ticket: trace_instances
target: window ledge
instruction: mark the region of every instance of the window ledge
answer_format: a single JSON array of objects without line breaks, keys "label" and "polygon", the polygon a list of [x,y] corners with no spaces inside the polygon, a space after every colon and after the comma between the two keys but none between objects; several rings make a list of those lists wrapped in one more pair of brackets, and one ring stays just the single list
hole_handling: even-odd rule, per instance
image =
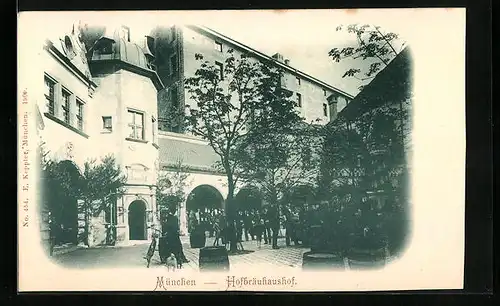
[{"label": "window ledge", "polygon": [[112,130],[105,130],[101,131],[101,134],[111,134],[112,132]]},{"label": "window ledge", "polygon": [[68,124],[62,120],[48,113],[44,113],[45,117],[63,126],[80,135],[88,139],[90,137],[87,134],[72,126]]},{"label": "window ledge", "polygon": [[127,141],[137,142],[142,143],[148,143],[148,141],[140,139],[128,138],[129,137],[125,138]]},{"label": "window ledge", "polygon": [[152,143],[153,146],[157,149],[159,149],[159,145],[156,143]]}]

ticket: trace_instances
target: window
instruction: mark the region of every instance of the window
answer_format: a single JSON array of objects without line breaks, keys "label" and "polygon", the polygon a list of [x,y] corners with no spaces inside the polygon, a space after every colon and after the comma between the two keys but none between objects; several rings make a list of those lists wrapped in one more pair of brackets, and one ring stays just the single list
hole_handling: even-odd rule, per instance
[{"label": "window", "polygon": [[55,96],[54,92],[55,82],[50,79],[49,77],[45,76],[44,82],[45,84],[45,95],[48,111],[49,114],[54,115]]},{"label": "window", "polygon": [[67,91],[63,89],[62,92],[62,105],[63,119],[65,123],[70,124],[70,104],[71,94]]},{"label": "window", "polygon": [[297,105],[298,107],[302,107],[302,97],[300,93],[295,94],[297,95]]},{"label": "window", "polygon": [[297,83],[297,85],[301,85],[301,80],[298,76],[296,79]]},{"label": "window", "polygon": [[144,114],[140,112],[130,110],[128,111],[129,119],[128,118],[129,125],[128,123],[129,129],[129,136],[127,137],[134,139],[139,139],[144,140]]},{"label": "window", "polygon": [[324,96],[327,96],[327,93],[326,89],[323,89]]},{"label": "window", "polygon": [[70,60],[71,59],[76,55],[76,54],[75,50],[74,52],[73,44],[70,37],[65,35],[64,44],[66,50],[66,54]]},{"label": "window", "polygon": [[129,42],[130,42],[130,28],[126,27],[127,26],[122,26],[119,32],[119,34],[120,38],[125,40]]},{"label": "window", "polygon": [[170,58],[170,64],[171,70],[170,68],[171,74],[173,76],[177,75],[177,68],[178,64],[177,61],[177,57],[178,56],[174,55]]},{"label": "window", "polygon": [[223,44],[219,42],[215,42],[214,46],[215,50],[220,51],[218,52],[222,52],[223,50],[222,45]]},{"label": "window", "polygon": [[102,117],[103,123],[103,130],[111,132],[112,130],[112,117],[110,116],[104,116]]},{"label": "window", "polygon": [[76,103],[77,107],[77,112],[76,116],[77,120],[77,128],[81,131],[83,131],[83,110],[84,104],[81,100],[77,99]]},{"label": "window", "polygon": [[323,114],[324,116],[328,116],[328,106],[325,102],[323,105]]},{"label": "window", "polygon": [[113,42],[109,40],[101,40],[96,47],[97,53],[100,54],[106,55],[107,54],[112,54],[113,52]]},{"label": "window", "polygon": [[156,120],[153,116],[152,119],[152,139],[153,143],[157,144],[156,137]]},{"label": "window", "polygon": [[218,73],[221,81],[222,80],[224,79],[224,75],[223,64],[219,62],[216,62],[216,67],[217,65]]}]

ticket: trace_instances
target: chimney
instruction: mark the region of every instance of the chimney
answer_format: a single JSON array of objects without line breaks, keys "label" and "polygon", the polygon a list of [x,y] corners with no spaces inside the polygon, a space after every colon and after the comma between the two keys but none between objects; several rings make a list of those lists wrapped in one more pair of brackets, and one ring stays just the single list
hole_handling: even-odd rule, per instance
[{"label": "chimney", "polygon": [[276,59],[278,61],[283,63],[284,60],[283,55],[279,54],[281,53],[277,53],[273,55],[272,58]]}]

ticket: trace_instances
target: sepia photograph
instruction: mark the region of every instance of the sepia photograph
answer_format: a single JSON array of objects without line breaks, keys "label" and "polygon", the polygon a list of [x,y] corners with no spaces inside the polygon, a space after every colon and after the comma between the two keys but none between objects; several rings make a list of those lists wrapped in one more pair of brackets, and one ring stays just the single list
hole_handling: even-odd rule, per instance
[{"label": "sepia photograph", "polygon": [[[83,272],[98,278],[100,271],[133,270],[127,277],[150,275],[149,290],[186,290],[212,290],[199,285],[201,279],[214,290],[280,288],[301,288],[300,275],[340,275],[352,273],[380,274],[404,258],[413,244],[416,218],[415,207],[421,205],[414,193],[414,169],[427,169],[424,163],[414,163],[414,127],[416,102],[415,85],[418,53],[410,40],[395,27],[356,19],[349,10],[328,10],[344,18],[331,18],[327,29],[319,21],[315,28],[313,11],[293,25],[270,26],[272,18],[257,22],[257,12],[241,12],[241,22],[210,18],[188,18],[168,12],[137,12],[132,19],[115,12],[78,14],[48,12],[25,16],[26,28],[42,21],[46,26],[31,33],[35,39],[19,46],[20,59],[32,63],[19,78],[30,85],[21,86],[20,107],[29,104],[29,114],[19,111],[20,188],[19,209],[26,212],[19,225],[30,229],[29,247],[38,249],[39,257],[25,260],[57,267],[67,281]],[[453,232],[458,241],[456,275],[463,275],[463,203],[449,204],[462,208],[450,214],[450,219],[457,215],[462,231]],[[239,16],[228,11],[215,16]],[[427,219],[428,231],[437,228]],[[464,88],[456,88],[462,96]]]}]

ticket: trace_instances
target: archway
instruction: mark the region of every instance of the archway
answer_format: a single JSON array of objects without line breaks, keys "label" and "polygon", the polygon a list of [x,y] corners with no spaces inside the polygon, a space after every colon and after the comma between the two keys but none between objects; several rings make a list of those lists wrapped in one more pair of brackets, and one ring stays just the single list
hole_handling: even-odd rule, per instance
[{"label": "archway", "polygon": [[74,244],[78,243],[78,210],[77,199],[80,194],[81,184],[81,175],[79,169],[72,161],[64,160],[64,161],[48,163],[43,171],[43,198],[50,213],[50,229],[55,245],[59,245],[69,243]]},{"label": "archway", "polygon": [[146,204],[141,200],[134,200],[129,206],[128,218],[129,232],[129,240],[147,240],[146,219]]},{"label": "archway", "polygon": [[258,188],[253,186],[245,186],[236,194],[235,198],[235,202],[237,206],[239,211],[249,211],[262,209],[263,201],[262,195]]},{"label": "archway", "polygon": [[200,185],[193,189],[187,198],[186,204],[186,208],[188,215],[188,231],[191,233],[195,226],[200,225],[204,226],[206,230],[211,231],[216,220],[222,213],[224,209],[224,199],[222,195],[215,187],[208,185]]}]

